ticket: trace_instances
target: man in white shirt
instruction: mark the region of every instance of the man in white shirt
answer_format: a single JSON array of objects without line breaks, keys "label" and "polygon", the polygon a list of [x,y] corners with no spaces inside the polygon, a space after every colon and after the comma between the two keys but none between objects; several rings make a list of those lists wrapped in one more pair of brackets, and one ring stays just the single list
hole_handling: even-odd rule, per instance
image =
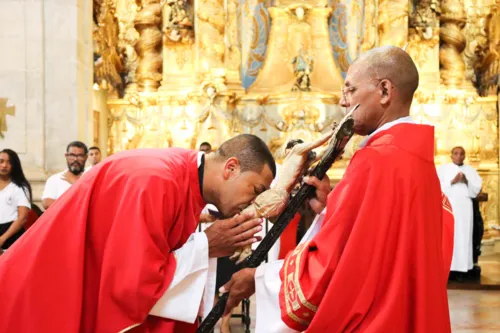
[{"label": "man in white shirt", "polygon": [[478,196],[482,185],[482,180],[476,170],[470,166],[464,164],[465,156],[465,151],[463,147],[458,146],[453,148],[451,154],[452,163],[443,165],[438,168],[438,174],[441,184],[442,189],[448,198],[451,204],[455,221],[454,234],[454,244],[451,271],[465,273],[473,268],[472,238],[473,222],[473,208],[472,199]]},{"label": "man in white shirt", "polygon": [[65,156],[67,163],[67,169],[48,178],[42,196],[42,204],[44,209],[48,209],[52,203],[71,187],[82,175],[85,169],[85,165],[88,155],[88,150],[86,145],[79,141],[73,141],[67,147]]}]

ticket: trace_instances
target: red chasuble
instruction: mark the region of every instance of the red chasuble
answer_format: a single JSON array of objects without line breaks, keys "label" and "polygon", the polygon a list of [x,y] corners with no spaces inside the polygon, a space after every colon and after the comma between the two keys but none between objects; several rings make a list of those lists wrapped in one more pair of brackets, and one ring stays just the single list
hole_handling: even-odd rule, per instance
[{"label": "red chasuble", "polygon": [[280,295],[280,304],[283,321],[292,329],[314,333],[334,332],[393,333],[451,333],[445,278],[449,271],[449,263],[444,264],[443,243],[443,199],[433,159],[434,131],[430,126],[411,124],[398,124],[386,130],[376,134],[368,141],[367,146],[355,154],[343,178],[329,195],[324,225],[318,234],[311,240],[299,246],[286,258],[281,272],[282,284]]},{"label": "red chasuble", "polygon": [[117,154],[94,167],[51,206],[24,236],[0,258],[0,333],[63,333],[172,332],[191,332],[194,326],[147,315],[171,283],[176,267],[176,258],[172,251],[181,247],[196,228],[201,211],[205,204],[200,192],[197,168],[197,152],[174,148],[170,149],[146,149],[129,151]]},{"label": "red chasuble", "polygon": [[443,254],[445,269],[445,277],[444,279],[446,285],[448,281],[449,270],[450,271],[453,254],[454,240],[454,220],[452,208],[451,204],[448,199],[444,193],[442,193],[443,219],[443,245],[442,243],[443,250]]},{"label": "red chasuble", "polygon": [[287,226],[284,230],[280,237],[280,247],[278,259],[284,259],[288,253],[292,251],[297,245],[297,231],[300,221],[301,217],[300,213],[296,213],[294,217]]}]

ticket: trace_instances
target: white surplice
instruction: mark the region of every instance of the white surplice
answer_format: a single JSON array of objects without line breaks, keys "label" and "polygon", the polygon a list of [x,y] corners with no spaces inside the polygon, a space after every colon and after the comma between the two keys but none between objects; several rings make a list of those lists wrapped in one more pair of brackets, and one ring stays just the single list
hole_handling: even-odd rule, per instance
[{"label": "white surplice", "polygon": [[[473,268],[473,255],[472,242],[473,220],[473,213],[472,198],[475,198],[480,192],[482,184],[482,180],[476,170],[468,165],[463,165],[459,166],[452,163],[441,165],[438,169],[438,174],[440,181],[442,190],[448,198],[452,207],[454,218],[454,245],[452,262],[451,267],[452,271],[466,272]],[[464,173],[468,184],[462,183],[451,184],[452,179],[460,172]]]},{"label": "white surplice", "polygon": [[[149,314],[161,317],[190,323],[194,323],[199,313],[200,307],[202,310],[202,318],[206,317],[212,308],[215,292],[215,286],[217,262],[217,258],[209,258],[209,249],[207,235],[203,232],[194,232],[182,247],[175,251],[176,263],[176,268],[173,280],[164,294],[155,305]],[[200,166],[202,153],[201,151],[198,155],[198,166]],[[204,208],[208,213],[208,205]]]},{"label": "white surplice", "polygon": [[[279,260],[264,264],[258,267],[255,274],[256,302],[256,333],[295,333],[296,331],[288,327],[281,319],[281,313],[279,303],[279,293],[281,285],[281,281],[279,277],[279,273],[283,264],[283,260]],[[300,243],[311,240],[319,231],[323,223],[326,211],[326,208],[322,213],[316,216],[311,226],[303,237]]]}]

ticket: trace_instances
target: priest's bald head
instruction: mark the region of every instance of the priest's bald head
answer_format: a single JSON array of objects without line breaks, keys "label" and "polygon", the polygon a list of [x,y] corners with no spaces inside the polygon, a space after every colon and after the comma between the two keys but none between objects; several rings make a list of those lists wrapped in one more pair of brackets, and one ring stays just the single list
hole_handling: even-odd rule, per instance
[{"label": "priest's bald head", "polygon": [[215,205],[224,216],[230,217],[240,212],[255,200],[256,196],[269,188],[272,181],[276,175],[276,165],[273,157],[267,145],[257,136],[248,134],[241,134],[223,143],[217,151],[206,156],[206,163],[203,184],[203,196],[206,201]]},{"label": "priest's bald head", "polygon": [[389,46],[383,46],[369,51],[361,55],[349,68],[345,81],[341,105],[349,109],[359,103],[360,107],[354,112],[353,117],[355,121],[354,129],[357,134],[368,135],[384,124],[402,117],[408,116],[414,93],[418,87],[419,77],[417,69],[409,54],[400,48]]}]

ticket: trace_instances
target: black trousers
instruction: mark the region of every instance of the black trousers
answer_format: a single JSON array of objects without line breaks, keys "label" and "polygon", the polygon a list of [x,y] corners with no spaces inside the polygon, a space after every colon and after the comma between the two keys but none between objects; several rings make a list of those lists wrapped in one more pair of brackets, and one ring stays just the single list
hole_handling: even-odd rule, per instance
[{"label": "black trousers", "polygon": [[[19,238],[23,235],[25,231],[23,227],[22,229],[13,235],[8,239],[6,240],[2,246],[3,249],[7,249]],[[9,223],[0,224],[0,236],[2,235],[9,229],[13,222],[9,222]]]}]

